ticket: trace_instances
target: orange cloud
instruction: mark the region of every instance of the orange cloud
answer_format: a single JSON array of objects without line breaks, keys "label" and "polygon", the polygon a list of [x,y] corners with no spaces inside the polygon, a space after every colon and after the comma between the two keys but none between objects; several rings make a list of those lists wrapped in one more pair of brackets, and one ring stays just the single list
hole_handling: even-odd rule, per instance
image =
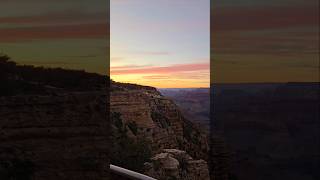
[{"label": "orange cloud", "polygon": [[118,75],[137,74],[165,74],[181,72],[188,72],[195,71],[208,70],[211,68],[210,67],[209,63],[195,63],[191,64],[180,64],[164,67],[152,67],[154,66],[149,67],[139,68],[134,68],[136,67],[131,68],[127,66],[123,66],[123,68],[119,67],[115,69],[113,68],[111,68],[111,75]]},{"label": "orange cloud", "polygon": [[141,65],[126,65],[122,66],[112,66],[111,69],[114,70],[124,70],[135,69],[148,67],[152,67],[153,66]]},{"label": "orange cloud", "polygon": [[170,78],[169,76],[161,75],[151,75],[149,76],[143,76],[144,79],[155,80],[171,79]]}]

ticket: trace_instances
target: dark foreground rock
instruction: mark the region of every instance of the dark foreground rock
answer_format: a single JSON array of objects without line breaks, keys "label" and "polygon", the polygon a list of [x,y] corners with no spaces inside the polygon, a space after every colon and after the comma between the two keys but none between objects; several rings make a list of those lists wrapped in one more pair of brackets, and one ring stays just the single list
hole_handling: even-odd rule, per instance
[{"label": "dark foreground rock", "polygon": [[146,171],[145,173],[160,180],[168,180],[172,179],[181,180],[210,180],[207,162],[201,159],[199,160],[195,160],[188,154],[184,151],[179,150],[175,149],[164,149],[162,153],[157,154],[152,158],[150,163],[145,163],[145,167]]},{"label": "dark foreground rock", "polygon": [[85,180],[108,179],[108,140],[109,136],[108,129],[108,124],[106,112],[106,94],[104,90],[103,92],[70,93],[53,96],[39,96],[35,95],[29,96],[22,96],[0,97],[0,180],[10,179],[57,180]]}]

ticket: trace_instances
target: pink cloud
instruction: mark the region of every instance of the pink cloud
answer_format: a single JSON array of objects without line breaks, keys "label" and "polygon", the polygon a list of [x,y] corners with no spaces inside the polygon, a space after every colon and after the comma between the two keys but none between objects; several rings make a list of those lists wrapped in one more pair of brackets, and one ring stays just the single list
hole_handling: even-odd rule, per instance
[{"label": "pink cloud", "polygon": [[122,66],[111,66],[111,69],[116,70],[123,70],[136,69],[141,68],[150,67],[152,66],[144,65],[126,65]]},{"label": "pink cloud", "polygon": [[197,71],[208,70],[211,68],[210,67],[209,63],[195,63],[191,64],[180,64],[164,67],[154,67],[134,68],[130,68],[126,69],[125,67],[122,69],[115,69],[111,68],[111,75],[116,75],[135,74],[165,74],[181,72],[188,72]]},{"label": "pink cloud", "polygon": [[141,78],[148,80],[167,80],[171,79],[172,81],[173,77],[175,79],[185,80],[189,80],[194,79],[192,80],[198,79],[196,80],[203,79],[201,80],[209,79],[209,73],[205,74],[194,73],[194,72],[181,73],[177,72],[179,73],[174,73],[167,75],[152,75],[144,76]]},{"label": "pink cloud", "polygon": [[170,77],[169,76],[159,75],[151,75],[149,76],[143,76],[143,79],[152,80],[157,80],[170,79]]}]

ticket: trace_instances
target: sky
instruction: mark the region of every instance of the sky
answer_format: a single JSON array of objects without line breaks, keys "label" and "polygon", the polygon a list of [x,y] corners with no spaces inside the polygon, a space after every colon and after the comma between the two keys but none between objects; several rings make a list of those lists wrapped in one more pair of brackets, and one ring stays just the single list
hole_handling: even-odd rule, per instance
[{"label": "sky", "polygon": [[110,13],[111,13],[110,26],[111,61],[110,68],[111,78],[116,81],[153,86],[159,88],[183,88],[208,87],[210,84],[210,0],[143,0],[111,0]]},{"label": "sky", "polygon": [[106,0],[48,0],[0,0],[0,53],[6,54],[19,64],[29,64],[37,66],[54,67],[61,67],[71,69],[78,69],[101,74],[108,74],[109,55],[108,54],[109,50],[108,41],[109,37],[108,18],[108,8]]},{"label": "sky", "polygon": [[[209,0],[111,0],[111,21],[109,24],[109,12],[108,0],[0,0],[0,52],[8,55],[20,64],[30,64],[38,66],[55,67],[60,67],[72,69],[81,69],[102,74],[110,74],[116,80],[160,87],[207,87],[211,76],[211,83],[273,82],[292,82],[319,81],[319,0],[214,0],[209,6]],[[109,38],[112,46],[109,46]],[[208,56],[211,50],[211,58]],[[110,57],[111,64],[109,69]],[[211,65],[211,74],[209,70]]]},{"label": "sky", "polygon": [[319,0],[219,0],[211,2],[211,83],[228,83],[283,82],[319,82]]}]

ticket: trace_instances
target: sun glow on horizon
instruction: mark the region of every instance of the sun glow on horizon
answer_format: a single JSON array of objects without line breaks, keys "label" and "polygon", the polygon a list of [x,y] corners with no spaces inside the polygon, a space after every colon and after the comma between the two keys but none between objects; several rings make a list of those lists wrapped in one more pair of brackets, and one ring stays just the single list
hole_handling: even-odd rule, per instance
[{"label": "sun glow on horizon", "polygon": [[110,73],[112,79],[118,82],[131,83],[156,87],[157,88],[197,88],[210,86],[210,31],[210,0],[205,0],[195,1],[191,0],[179,1],[172,1],[166,0],[162,1],[154,0],[124,1],[111,0],[111,15],[110,24],[111,30],[110,35],[110,52],[111,56]]},{"label": "sun glow on horizon", "polygon": [[169,78],[163,77],[156,78],[157,75],[150,75],[149,73],[149,76],[156,76],[153,78],[149,79],[144,77],[146,76],[142,74],[138,74],[136,75],[111,75],[111,79],[117,82],[125,83],[140,84],[138,85],[150,86],[158,88],[208,88],[209,86],[209,82],[204,80],[205,81],[197,81],[193,79],[186,79],[182,80],[178,78],[172,77],[167,77]]}]

